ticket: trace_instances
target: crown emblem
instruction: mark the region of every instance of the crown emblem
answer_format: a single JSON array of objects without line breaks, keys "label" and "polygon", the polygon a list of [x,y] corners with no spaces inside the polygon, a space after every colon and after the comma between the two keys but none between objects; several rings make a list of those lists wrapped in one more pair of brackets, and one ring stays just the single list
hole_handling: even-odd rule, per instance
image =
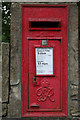
[{"label": "crown emblem", "polygon": [[47,81],[49,80],[44,79],[41,84],[42,87],[47,87],[51,84]]}]

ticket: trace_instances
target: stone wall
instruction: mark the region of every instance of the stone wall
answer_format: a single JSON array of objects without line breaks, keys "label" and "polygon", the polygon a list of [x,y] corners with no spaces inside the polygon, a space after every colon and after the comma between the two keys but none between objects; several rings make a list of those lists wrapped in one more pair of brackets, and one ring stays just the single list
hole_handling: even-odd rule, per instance
[{"label": "stone wall", "polygon": [[3,43],[1,44],[2,50],[2,116],[7,116],[7,111],[8,113],[7,109],[8,111],[9,96],[9,43]]},{"label": "stone wall", "polygon": [[[3,116],[5,116],[5,118],[21,118],[21,4],[23,4],[23,3],[12,3],[11,12],[12,16],[11,17],[11,33],[10,50],[10,58],[9,63],[6,61],[7,62],[5,67],[3,67],[4,71],[6,66],[8,74],[6,75],[5,71],[3,75],[4,80],[3,83],[3,88],[6,88],[5,90],[3,89],[3,101],[4,105],[3,110]],[[45,119],[46,120],[61,120],[76,119],[80,119],[79,98],[79,90],[78,92],[79,86],[79,77],[78,60],[78,8],[76,3],[51,3],[51,4],[67,4],[69,5],[69,22],[68,47],[68,117],[64,118],[56,118],[50,117],[46,118],[26,118],[28,119],[32,119],[41,120]],[[5,54],[6,56],[7,49],[5,52]],[[45,4],[50,4],[49,2]],[[24,4],[28,4],[29,3],[25,3]],[[8,48],[4,48],[4,50],[6,49]],[[4,115],[4,111],[6,111],[5,113]],[[5,60],[5,58],[4,56],[4,60],[3,61]],[[34,3],[35,4],[39,2]],[[3,63],[4,66],[4,62],[3,62]],[[9,51],[8,52],[9,54]]]},{"label": "stone wall", "polygon": [[69,32],[68,36],[69,34],[68,39],[68,69],[69,67],[68,72],[68,82],[69,92],[68,90],[69,96],[69,103],[70,115],[74,117],[76,116],[80,116],[80,112],[77,111],[79,111],[78,106],[78,90],[79,80],[78,71],[79,73],[78,68],[78,17],[77,19],[78,15],[78,10],[76,5],[72,5],[74,6],[69,6],[69,30],[68,34]]},{"label": "stone wall", "polygon": [[[78,105],[79,109],[80,112],[80,22],[79,23],[79,28],[78,26],[79,30],[79,42],[78,46],[79,50],[79,54],[78,58],[79,62],[79,84],[78,91],[78,95],[79,107]],[[79,17],[78,21],[80,21],[80,20],[80,1],[78,5],[79,7],[79,12],[78,13]]]}]

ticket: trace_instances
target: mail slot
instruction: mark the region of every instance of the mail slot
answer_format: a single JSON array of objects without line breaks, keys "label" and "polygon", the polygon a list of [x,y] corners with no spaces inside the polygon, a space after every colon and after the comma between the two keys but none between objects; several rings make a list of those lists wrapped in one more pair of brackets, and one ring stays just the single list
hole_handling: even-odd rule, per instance
[{"label": "mail slot", "polygon": [[68,66],[68,6],[66,5],[22,5],[21,14],[21,34],[22,32],[21,41],[21,45],[22,49],[21,54],[21,65],[22,73],[21,71],[22,77],[22,105],[21,109],[22,113],[22,117],[45,117],[49,116],[60,117],[58,116],[63,117],[67,116],[67,111],[68,107],[67,102],[67,90]]}]

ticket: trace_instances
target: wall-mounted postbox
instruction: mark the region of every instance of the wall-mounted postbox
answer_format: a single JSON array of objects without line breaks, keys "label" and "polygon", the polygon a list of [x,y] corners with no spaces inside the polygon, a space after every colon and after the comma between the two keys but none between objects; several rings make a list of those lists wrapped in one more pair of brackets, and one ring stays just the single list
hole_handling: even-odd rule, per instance
[{"label": "wall-mounted postbox", "polygon": [[39,116],[37,117],[48,116],[56,116],[54,117],[61,116],[67,116],[67,81],[68,73],[67,75],[68,59],[68,6],[66,5],[22,5],[22,16],[21,14],[22,19],[21,23],[22,35],[22,39],[21,43],[22,49],[21,55],[22,54],[21,58],[22,72],[22,117],[28,117],[35,116],[33,117]]}]

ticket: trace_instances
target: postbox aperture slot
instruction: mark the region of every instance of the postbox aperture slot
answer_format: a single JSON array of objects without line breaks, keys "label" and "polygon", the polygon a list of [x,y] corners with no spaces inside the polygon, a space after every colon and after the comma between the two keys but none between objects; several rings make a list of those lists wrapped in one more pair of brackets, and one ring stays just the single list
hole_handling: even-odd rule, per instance
[{"label": "postbox aperture slot", "polygon": [[30,21],[29,24],[29,30],[61,30],[61,21]]}]

